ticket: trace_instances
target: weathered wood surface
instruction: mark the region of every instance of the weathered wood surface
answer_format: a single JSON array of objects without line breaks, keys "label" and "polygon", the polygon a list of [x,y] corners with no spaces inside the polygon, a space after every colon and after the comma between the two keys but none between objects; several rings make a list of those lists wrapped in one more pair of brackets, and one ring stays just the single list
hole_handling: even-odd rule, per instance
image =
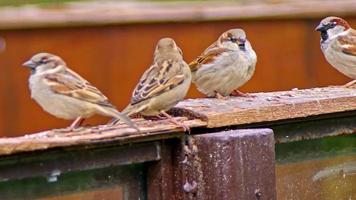
[{"label": "weathered wood surface", "polygon": [[[191,99],[181,102],[173,111],[175,115],[183,115],[183,117],[177,117],[177,120],[182,120],[188,126],[193,128],[192,134],[195,127],[206,128],[215,128],[236,125],[241,125],[262,122],[272,122],[274,121],[300,119],[305,117],[325,115],[336,115],[342,112],[351,112],[356,111],[356,89],[351,89],[336,87],[327,87],[302,90],[294,90],[281,92],[259,93],[254,93],[255,97],[233,97],[226,100],[221,100],[213,98],[199,99]],[[22,152],[48,149],[56,147],[63,147],[83,145],[112,143],[121,144],[148,141],[182,136],[184,134],[181,128],[165,120],[155,121],[151,121],[140,119],[135,119],[142,132],[138,133],[123,124],[113,127],[106,127],[102,126],[92,127],[87,127],[75,132],[62,133],[54,130],[46,131],[21,137],[7,138],[0,139],[0,155],[7,155]]]},{"label": "weathered wood surface", "polygon": [[156,3],[136,3],[132,2],[120,3],[107,2],[87,3],[74,3],[39,7],[33,6],[27,6],[19,8],[7,8],[0,10],[0,29],[4,29],[44,27],[72,26],[85,25],[99,25],[146,22],[189,21],[217,20],[238,19],[257,19],[294,17],[305,18],[306,16],[313,17],[324,17],[326,13],[332,15],[344,16],[349,14],[354,15],[356,8],[355,0],[327,1],[315,0],[317,1],[291,1],[276,3],[258,3],[242,4],[230,2],[203,2],[205,4],[192,2],[189,3],[185,2],[166,3],[162,2]]},{"label": "weathered wood surface", "polygon": [[288,91],[281,92],[259,93],[251,94],[256,97],[229,98],[229,100],[207,99],[192,99],[179,103],[177,107],[186,109],[190,114],[206,121],[208,128],[220,127],[232,125],[238,125],[262,122],[268,122],[288,119],[303,118],[313,116],[356,110],[356,89],[351,89],[336,87],[329,87],[327,88],[318,88],[301,90],[295,89]]},{"label": "weathered wood surface", "polygon": [[[122,124],[120,124],[115,127],[105,127],[103,126],[89,127],[73,132],[62,132],[60,130],[51,130],[19,137],[5,138],[0,139],[0,155],[6,155],[20,152],[47,149],[57,147],[64,147],[80,145],[99,144],[116,142],[118,144],[124,144],[134,142],[138,139],[140,142],[161,139],[177,137],[183,134],[182,128],[166,120],[156,121],[147,121],[139,119],[140,120],[134,120],[140,128],[141,133],[137,133],[137,131]],[[207,124],[199,119],[195,120],[189,120],[185,118],[184,123],[190,127],[199,127]],[[180,117],[178,120],[182,120]]]},{"label": "weathered wood surface", "polygon": [[[182,186],[177,191],[184,195],[185,199],[193,200],[204,199],[219,199],[223,200],[236,199],[240,199],[271,200],[276,199],[275,174],[275,145],[272,129],[242,129],[240,130],[224,131],[192,136],[189,139],[189,143],[185,148],[184,156],[186,161],[180,164],[181,170],[184,176],[177,176]],[[175,199],[180,199],[178,193]]]}]

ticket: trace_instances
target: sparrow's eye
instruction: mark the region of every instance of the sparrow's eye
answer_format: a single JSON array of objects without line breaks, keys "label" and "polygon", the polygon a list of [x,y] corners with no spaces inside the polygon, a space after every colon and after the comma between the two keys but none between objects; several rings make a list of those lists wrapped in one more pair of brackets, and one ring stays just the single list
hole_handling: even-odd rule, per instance
[{"label": "sparrow's eye", "polygon": [[49,61],[46,59],[42,59],[37,63],[41,64],[45,64]]},{"label": "sparrow's eye", "polygon": [[233,37],[230,37],[229,40],[234,43],[237,41],[237,38]]},{"label": "sparrow's eye", "polygon": [[331,29],[335,27],[337,24],[337,22],[332,22],[326,25],[327,30],[328,29]]}]

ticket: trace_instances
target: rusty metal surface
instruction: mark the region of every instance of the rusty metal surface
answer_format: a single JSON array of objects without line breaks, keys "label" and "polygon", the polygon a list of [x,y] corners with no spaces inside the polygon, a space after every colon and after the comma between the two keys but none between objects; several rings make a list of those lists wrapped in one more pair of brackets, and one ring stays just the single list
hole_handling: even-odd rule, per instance
[{"label": "rusty metal surface", "polygon": [[179,179],[180,187],[176,194],[176,199],[218,199],[222,200],[239,199],[243,200],[248,199],[276,199],[275,178],[275,170],[274,166],[275,162],[274,145],[273,132],[269,129],[253,129],[249,130],[237,130],[206,134],[193,136],[189,136],[187,143],[182,150],[181,160],[178,162],[181,170],[175,177]]},{"label": "rusty metal surface", "polygon": [[19,179],[40,176],[49,176],[72,171],[79,171],[102,168],[111,166],[126,165],[146,162],[151,161],[156,161],[161,158],[160,149],[160,145],[158,142],[146,143],[134,145],[129,145],[109,147],[83,150],[84,149],[72,150],[64,150],[30,153],[13,156],[2,157],[0,160],[0,181],[8,181],[14,179]]}]

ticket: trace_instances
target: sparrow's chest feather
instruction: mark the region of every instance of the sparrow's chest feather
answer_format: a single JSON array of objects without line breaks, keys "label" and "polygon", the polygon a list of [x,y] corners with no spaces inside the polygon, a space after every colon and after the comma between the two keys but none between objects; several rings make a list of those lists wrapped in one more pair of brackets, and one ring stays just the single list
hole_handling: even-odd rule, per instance
[{"label": "sparrow's chest feather", "polygon": [[31,93],[31,97],[37,101],[44,101],[50,98],[50,97],[53,93],[45,82],[44,78],[43,78],[39,76],[32,75],[29,80],[29,85]]},{"label": "sparrow's chest feather", "polygon": [[204,66],[201,68],[203,72],[204,70],[208,71],[212,70],[215,71],[216,75],[220,77],[223,76],[230,76],[237,79],[242,79],[247,78],[253,74],[255,65],[256,63],[256,56],[253,52],[249,51],[243,52],[237,51],[239,52],[231,52],[225,53],[223,54],[212,63],[209,65]]},{"label": "sparrow's chest feather", "polygon": [[204,65],[196,72],[194,77],[194,81],[197,85],[199,90],[203,93],[209,96],[214,96],[216,91],[217,92],[225,96],[230,94],[232,90],[236,89],[244,84],[251,78],[253,74],[255,69],[255,65],[257,60],[256,55],[253,51],[247,52],[232,52],[221,54],[221,56],[209,65]]},{"label": "sparrow's chest feather", "polygon": [[329,41],[328,46],[323,49],[324,54],[327,61],[335,68],[347,76],[351,78],[356,79],[356,56],[351,55],[344,53],[341,47],[340,43],[337,42],[337,40],[332,40],[334,41]]}]

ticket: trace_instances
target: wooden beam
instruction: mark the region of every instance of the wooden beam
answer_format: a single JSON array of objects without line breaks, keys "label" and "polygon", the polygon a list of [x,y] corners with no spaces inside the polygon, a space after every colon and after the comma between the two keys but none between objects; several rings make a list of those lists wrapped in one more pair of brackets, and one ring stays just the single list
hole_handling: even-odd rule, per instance
[{"label": "wooden beam", "polygon": [[278,18],[282,19],[289,18],[321,18],[327,15],[335,15],[340,16],[355,15],[356,9],[355,1],[351,0],[329,1],[316,0],[312,1],[307,1],[288,1],[280,3],[261,3],[245,4],[229,2],[221,3],[223,2],[173,2],[155,2],[145,3],[141,2],[137,3],[131,2],[120,3],[110,2],[75,3],[48,5],[39,7],[35,6],[27,6],[15,8],[2,8],[0,12],[0,29],[15,29],[49,27],[88,26],[117,24],[138,23],[167,22],[227,20],[236,19],[257,19]]},{"label": "wooden beam", "polygon": [[174,199],[220,199],[224,200],[233,199],[254,199],[258,200],[267,199],[276,199],[275,164],[275,151],[273,132],[271,129],[250,129],[246,130],[235,130],[190,136],[186,145],[182,148],[183,150],[178,167],[176,169],[176,173],[181,175],[175,175],[179,182]]},{"label": "wooden beam", "polygon": [[[270,127],[271,122],[299,122],[304,119],[309,120],[310,117],[323,117],[329,119],[336,118],[340,118],[340,115],[344,116],[346,121],[338,122],[347,126],[348,130],[344,132],[342,127],[337,127],[337,131],[330,132],[331,135],[340,134],[351,134],[356,132],[356,126],[346,120],[355,118],[356,112],[356,89],[351,89],[339,87],[328,87],[326,88],[319,88],[279,92],[261,93],[252,94],[257,97],[232,97],[227,100],[221,100],[213,98],[199,99],[191,99],[181,102],[171,113],[182,117],[177,117],[177,120],[181,120],[192,129],[192,134],[198,133],[199,129],[224,128],[227,126],[248,126],[252,124],[258,124],[259,127]],[[25,136],[12,138],[0,138],[0,155],[8,155],[23,152],[28,152],[39,150],[51,149],[57,147],[67,148],[73,146],[108,144],[116,144],[138,143],[148,141],[152,141],[183,136],[182,128],[173,124],[167,120],[153,121],[138,119],[134,119],[142,131],[138,133],[134,130],[129,128],[124,124],[120,124],[114,127],[103,126],[93,127],[86,127],[81,130],[63,133],[56,130],[51,130]],[[305,130],[311,130],[308,126]],[[320,123],[318,127],[323,127]]]},{"label": "wooden beam", "polygon": [[147,162],[152,161],[157,161],[161,159],[160,143],[156,142],[151,143],[145,143],[132,146],[128,145],[108,147],[91,149],[91,148],[83,150],[83,148],[79,149],[69,149],[61,151],[55,150],[45,152],[27,153],[26,156],[22,155],[5,156],[0,158],[0,181],[11,180],[26,178],[40,176],[56,177],[64,173],[74,171],[79,171],[97,169],[113,166],[127,165]]},{"label": "wooden beam", "polygon": [[[166,120],[156,121],[138,119],[134,121],[140,126],[141,133],[137,133],[137,131],[131,128],[129,128],[124,124],[119,124],[113,127],[102,126],[92,127],[85,127],[79,130],[72,132],[62,132],[62,130],[51,130],[19,137],[7,138],[0,138],[0,155],[7,155],[22,152],[29,152],[37,150],[51,149],[58,147],[65,147],[85,145],[110,144],[115,143],[116,145],[137,142],[142,142],[159,140],[163,139],[179,137],[184,134],[182,128]],[[177,120],[183,120],[186,125],[190,127],[201,127],[207,124],[199,119],[195,120],[189,120],[186,118],[179,118],[178,116]]]},{"label": "wooden beam", "polygon": [[293,119],[343,112],[356,110],[356,89],[351,89],[336,87],[328,87],[326,88],[319,88],[299,90],[295,89],[290,91],[262,93],[255,93],[253,97],[230,98],[229,100],[219,100],[214,98],[206,99],[192,99],[181,102],[177,107],[184,109],[191,115],[195,116],[202,119],[207,122],[207,127],[210,128],[222,127],[226,126],[247,124],[263,122],[264,123],[273,121]]}]

